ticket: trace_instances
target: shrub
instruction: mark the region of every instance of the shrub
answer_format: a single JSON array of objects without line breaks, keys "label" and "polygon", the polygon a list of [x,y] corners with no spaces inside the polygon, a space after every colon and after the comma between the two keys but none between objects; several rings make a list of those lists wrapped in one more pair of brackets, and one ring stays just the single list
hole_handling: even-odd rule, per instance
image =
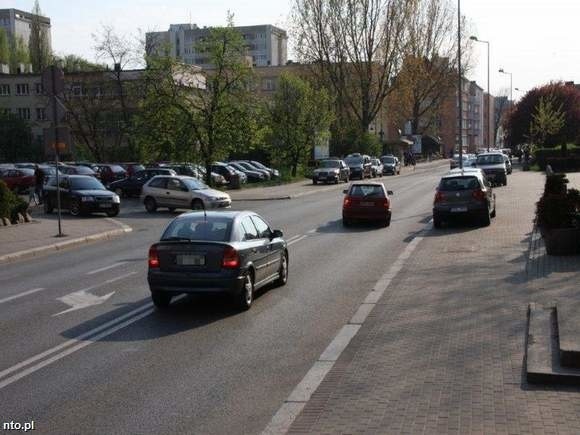
[{"label": "shrub", "polygon": [[544,194],[536,204],[536,221],[537,225],[545,229],[566,228],[580,228],[580,191],[573,189],[567,189],[566,185],[568,181],[564,174],[554,174],[546,178]]},{"label": "shrub", "polygon": [[25,215],[28,209],[28,204],[18,196],[11,191],[4,182],[0,180],[0,218],[8,218],[12,223],[16,223],[18,219],[18,214]]}]

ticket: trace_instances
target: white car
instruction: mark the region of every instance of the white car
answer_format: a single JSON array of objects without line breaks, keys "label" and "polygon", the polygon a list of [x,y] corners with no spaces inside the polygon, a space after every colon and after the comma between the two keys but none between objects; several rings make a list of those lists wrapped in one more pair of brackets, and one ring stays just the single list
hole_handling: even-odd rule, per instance
[{"label": "white car", "polygon": [[178,209],[192,209],[194,210],[227,208],[231,206],[231,199],[228,194],[211,188],[196,178],[187,176],[171,176],[161,175],[154,177],[145,184],[142,189],[141,198],[147,211],[151,213],[155,212],[159,207],[166,207],[171,211]]}]

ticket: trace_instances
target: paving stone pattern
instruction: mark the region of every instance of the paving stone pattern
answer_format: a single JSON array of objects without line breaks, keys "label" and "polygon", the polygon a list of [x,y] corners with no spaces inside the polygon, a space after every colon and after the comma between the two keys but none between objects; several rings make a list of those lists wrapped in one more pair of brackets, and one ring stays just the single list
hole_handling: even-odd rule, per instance
[{"label": "paving stone pattern", "polygon": [[[570,297],[580,281],[580,269],[576,258],[575,269],[559,258],[544,260],[541,243],[532,238],[534,205],[543,189],[544,176],[538,173],[514,171],[507,187],[496,189],[498,202],[497,217],[489,228],[455,226],[440,231],[430,230],[376,308],[291,427],[290,433],[341,434],[397,434],[492,433],[521,434],[580,433],[580,389],[574,387],[528,385],[523,372],[527,303],[537,299],[547,300],[564,295]],[[564,287],[563,274],[568,283]]]}]

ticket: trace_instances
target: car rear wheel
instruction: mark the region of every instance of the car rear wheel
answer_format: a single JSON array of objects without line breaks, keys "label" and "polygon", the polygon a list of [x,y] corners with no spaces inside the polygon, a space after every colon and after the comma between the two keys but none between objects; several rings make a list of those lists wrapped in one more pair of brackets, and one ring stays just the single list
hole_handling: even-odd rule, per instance
[{"label": "car rear wheel", "polygon": [[168,307],[170,304],[172,297],[172,295],[167,293],[158,291],[153,291],[152,289],[151,294],[152,300],[155,306],[160,309],[164,309]]},{"label": "car rear wheel", "polygon": [[195,210],[202,210],[205,208],[204,205],[203,201],[200,199],[194,199],[192,202],[192,209]]},{"label": "car rear wheel", "polygon": [[157,205],[155,199],[154,199],[150,197],[146,197],[144,201],[145,209],[146,207],[147,212],[152,213],[154,213],[157,209]]},{"label": "car rear wheel", "polygon": [[486,211],[481,217],[480,220],[480,225],[484,227],[485,227],[489,226],[491,222],[491,218],[489,212]]},{"label": "car rear wheel", "polygon": [[352,225],[352,221],[346,218],[343,218],[342,221],[343,226],[346,227],[350,227]]},{"label": "car rear wheel", "polygon": [[443,228],[442,227],[442,221],[439,217],[435,216],[433,218],[433,227],[437,229]]},{"label": "car rear wheel", "polygon": [[388,217],[384,220],[382,224],[384,228],[385,227],[389,227],[391,222],[391,216]]},{"label": "car rear wheel", "polygon": [[75,199],[71,200],[70,210],[69,210],[71,215],[77,217],[75,216],[79,216],[81,213],[81,207],[80,202],[78,199]]},{"label": "car rear wheel", "polygon": [[280,267],[279,272],[279,276],[276,282],[277,286],[282,286],[286,285],[288,278],[288,261],[287,254],[283,252],[281,259]]},{"label": "car rear wheel", "polygon": [[253,302],[254,285],[252,272],[248,272],[245,276],[242,290],[235,298],[235,303],[238,308],[243,311],[249,310]]}]

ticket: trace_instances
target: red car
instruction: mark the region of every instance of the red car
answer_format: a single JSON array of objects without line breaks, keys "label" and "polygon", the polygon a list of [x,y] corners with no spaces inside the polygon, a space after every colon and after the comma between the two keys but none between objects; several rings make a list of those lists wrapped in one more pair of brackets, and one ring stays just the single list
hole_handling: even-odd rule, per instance
[{"label": "red car", "polygon": [[124,168],[119,165],[111,164],[98,164],[93,167],[99,176],[100,180],[106,187],[114,181],[119,180],[126,178],[127,174]]},{"label": "red car", "polygon": [[31,187],[35,187],[35,178],[33,169],[23,168],[17,168],[13,169],[5,169],[0,171],[0,179],[6,183],[9,189],[15,191],[19,193],[27,190]]},{"label": "red car", "polygon": [[388,227],[391,221],[391,205],[389,197],[393,192],[387,191],[382,183],[358,183],[350,185],[350,188],[344,191],[346,195],[343,202],[343,226],[350,226],[354,221],[373,221],[380,222],[383,226]]}]

